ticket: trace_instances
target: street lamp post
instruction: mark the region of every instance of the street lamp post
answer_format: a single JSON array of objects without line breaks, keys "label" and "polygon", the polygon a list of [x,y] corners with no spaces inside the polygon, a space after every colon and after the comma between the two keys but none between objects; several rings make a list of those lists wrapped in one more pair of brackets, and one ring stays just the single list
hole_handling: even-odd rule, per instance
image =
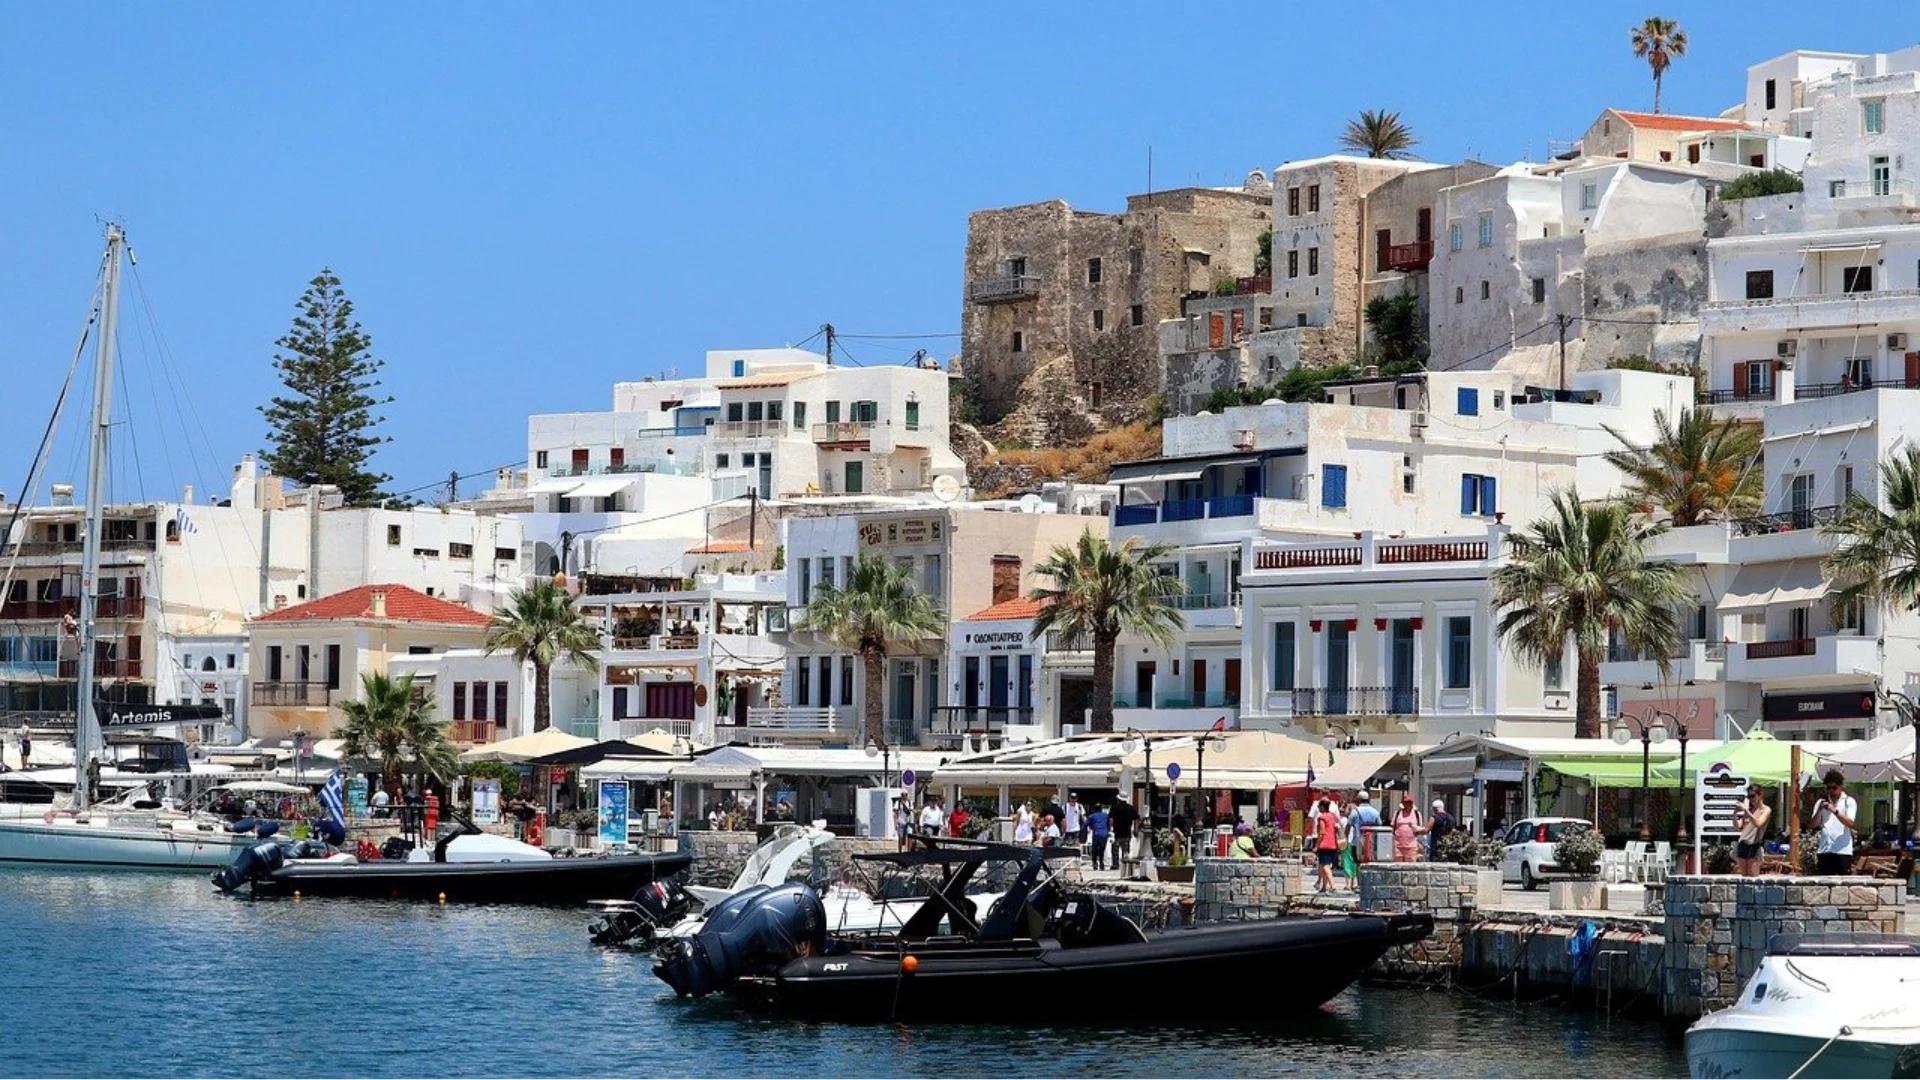
[{"label": "street lamp post", "polygon": [[890,753],[891,749],[890,742],[884,739],[877,743],[870,739],[865,746],[865,752],[868,757],[880,756],[882,760],[882,788],[891,787]]},{"label": "street lamp post", "polygon": [[1915,730],[1914,758],[1912,765],[1915,783],[1914,796],[1910,801],[1915,810],[1913,836],[1920,836],[1920,704],[1903,692],[1882,688],[1881,695],[1887,704],[1901,717],[1905,724]]},{"label": "street lamp post", "polygon": [[1643,750],[1643,768],[1642,801],[1640,816],[1640,840],[1645,841],[1652,839],[1647,817],[1650,809],[1650,749],[1652,744],[1665,742],[1666,730],[1658,721],[1623,714],[1614,728],[1611,737],[1617,745],[1626,746],[1634,738],[1625,721],[1636,720],[1640,727],[1639,736]]},{"label": "street lamp post", "polygon": [[1143,835],[1147,842],[1147,851],[1151,854],[1154,825],[1154,812],[1155,786],[1151,760],[1153,737],[1141,732],[1137,728],[1128,727],[1121,746],[1123,754],[1130,754],[1134,738],[1140,739],[1145,751],[1145,762],[1147,781],[1147,797],[1146,812],[1144,816]]},{"label": "street lamp post", "polygon": [[1204,825],[1209,811],[1208,798],[1204,784],[1204,754],[1209,740],[1215,740],[1215,749],[1224,749],[1225,717],[1220,717],[1196,742],[1196,795],[1200,802],[1196,825]]}]

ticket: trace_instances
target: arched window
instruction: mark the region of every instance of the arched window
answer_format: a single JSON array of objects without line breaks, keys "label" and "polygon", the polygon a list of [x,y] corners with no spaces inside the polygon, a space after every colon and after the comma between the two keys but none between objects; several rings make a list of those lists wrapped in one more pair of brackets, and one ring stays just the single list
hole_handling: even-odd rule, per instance
[{"label": "arched window", "polygon": [[217,668],[214,656],[208,656],[203,661],[201,665],[201,670],[208,672],[214,672]]}]

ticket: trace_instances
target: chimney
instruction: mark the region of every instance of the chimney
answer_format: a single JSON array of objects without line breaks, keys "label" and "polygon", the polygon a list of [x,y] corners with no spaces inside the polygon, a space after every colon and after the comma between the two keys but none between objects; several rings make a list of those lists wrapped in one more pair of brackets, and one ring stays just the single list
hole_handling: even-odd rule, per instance
[{"label": "chimney", "polygon": [[194,489],[193,485],[189,484],[184,486],[182,503],[186,505],[192,505],[194,502]]},{"label": "chimney", "polygon": [[373,618],[385,618],[387,614],[387,592],[383,589],[376,588],[371,593],[371,614]]}]

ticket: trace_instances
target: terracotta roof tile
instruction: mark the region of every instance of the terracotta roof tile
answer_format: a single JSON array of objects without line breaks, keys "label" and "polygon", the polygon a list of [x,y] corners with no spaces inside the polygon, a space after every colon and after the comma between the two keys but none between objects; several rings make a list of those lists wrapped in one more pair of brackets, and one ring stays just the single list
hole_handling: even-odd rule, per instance
[{"label": "terracotta roof tile", "polygon": [[1751,126],[1743,122],[1712,118],[1635,112],[1613,110],[1628,123],[1639,128],[1681,131],[1746,130]]},{"label": "terracotta roof tile", "polygon": [[753,549],[747,541],[716,541],[702,546],[689,549],[688,554],[725,554],[744,553]]},{"label": "terracotta roof tile", "polygon": [[363,586],[263,614],[253,621],[353,620],[373,618],[373,593],[384,590],[386,620],[474,626],[487,626],[490,621],[488,616],[465,606],[425,594],[406,586],[389,584]]},{"label": "terracotta roof tile", "polygon": [[1046,604],[1019,596],[979,611],[961,621],[984,621],[1030,619],[1035,617]]}]

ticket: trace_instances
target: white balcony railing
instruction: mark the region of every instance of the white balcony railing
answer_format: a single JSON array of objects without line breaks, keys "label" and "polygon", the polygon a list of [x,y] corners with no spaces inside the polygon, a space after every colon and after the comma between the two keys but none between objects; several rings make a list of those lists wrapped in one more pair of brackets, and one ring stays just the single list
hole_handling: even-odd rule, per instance
[{"label": "white balcony railing", "polygon": [[841,734],[853,731],[858,725],[850,711],[832,707],[788,706],[749,708],[747,716],[747,727],[754,732],[829,735]]},{"label": "white balcony railing", "polygon": [[658,731],[673,736],[690,740],[692,736],[693,721],[685,719],[641,718],[623,718],[618,720],[618,730],[620,739],[632,739]]}]

